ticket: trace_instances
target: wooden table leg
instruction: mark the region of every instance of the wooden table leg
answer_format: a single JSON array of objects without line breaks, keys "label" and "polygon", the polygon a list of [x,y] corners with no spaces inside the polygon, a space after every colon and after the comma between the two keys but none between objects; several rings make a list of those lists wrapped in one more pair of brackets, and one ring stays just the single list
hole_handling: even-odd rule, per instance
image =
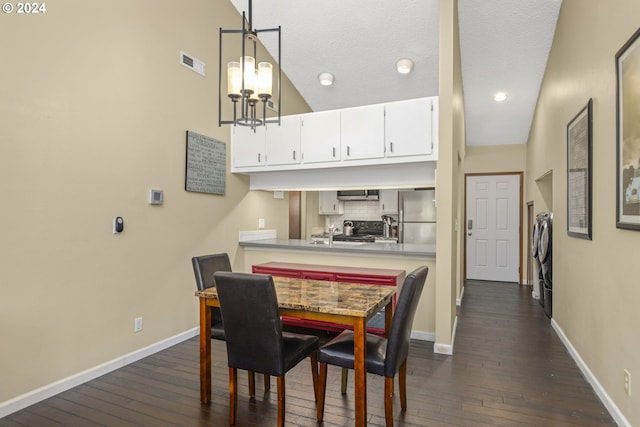
[{"label": "wooden table leg", "polygon": [[367,415],[366,383],[366,368],[365,364],[366,356],[366,322],[364,318],[359,318],[355,320],[354,329],[354,370],[355,392],[355,423],[356,427],[363,427],[366,425]]},{"label": "wooden table leg", "polygon": [[389,333],[393,316],[393,299],[386,305],[385,310],[385,328],[384,337],[388,337],[388,333]]},{"label": "wooden table leg", "polygon": [[200,298],[200,384],[200,397],[202,403],[209,403],[211,400],[212,391],[211,382],[211,312],[210,307],[206,305],[206,298]]}]

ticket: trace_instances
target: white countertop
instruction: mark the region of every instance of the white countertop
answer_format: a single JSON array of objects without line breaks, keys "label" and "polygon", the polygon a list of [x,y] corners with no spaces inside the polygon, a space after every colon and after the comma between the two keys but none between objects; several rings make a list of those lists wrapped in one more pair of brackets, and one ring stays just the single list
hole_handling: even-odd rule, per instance
[{"label": "white countertop", "polygon": [[414,256],[423,256],[435,258],[436,254],[436,244],[414,244],[380,243],[344,242],[333,242],[332,247],[327,244],[310,240],[288,239],[263,239],[261,240],[251,240],[239,242],[240,246],[246,247],[272,249],[283,249],[305,251],[340,252],[344,252],[364,254],[384,254]]}]

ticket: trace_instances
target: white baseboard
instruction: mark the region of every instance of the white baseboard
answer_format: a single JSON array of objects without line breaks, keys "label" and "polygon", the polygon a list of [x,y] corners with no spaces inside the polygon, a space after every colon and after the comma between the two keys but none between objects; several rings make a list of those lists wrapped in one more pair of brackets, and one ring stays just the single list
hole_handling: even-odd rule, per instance
[{"label": "white baseboard", "polygon": [[431,332],[427,332],[421,331],[412,330],[410,337],[412,339],[424,341],[434,342],[435,340],[435,333]]},{"label": "white baseboard", "polygon": [[112,360],[73,375],[11,399],[0,403],[0,418],[32,405],[67,390],[134,362],[148,356],[191,338],[199,334],[199,326],[179,334],[148,346]]},{"label": "white baseboard", "polygon": [[452,355],[454,347],[456,331],[457,331],[457,321],[458,319],[456,315],[453,327],[451,344],[434,343],[434,353]]},{"label": "white baseboard", "polygon": [[456,299],[456,306],[460,306],[463,298],[464,292],[464,287],[463,285],[459,298]]},{"label": "white baseboard", "polygon": [[587,380],[594,390],[618,426],[623,427],[631,427],[631,423],[627,420],[591,371],[564,333],[560,327],[554,319],[551,319],[551,324],[570,354]]}]

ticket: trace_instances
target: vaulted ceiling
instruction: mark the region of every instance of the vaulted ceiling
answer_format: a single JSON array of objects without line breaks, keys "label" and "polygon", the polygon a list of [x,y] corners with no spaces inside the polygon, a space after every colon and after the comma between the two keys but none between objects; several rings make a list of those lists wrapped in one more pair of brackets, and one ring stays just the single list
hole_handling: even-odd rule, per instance
[{"label": "vaulted ceiling", "polygon": [[[312,109],[317,111],[438,95],[438,54],[439,0],[401,0],[390,3],[377,0],[256,0],[252,5],[254,29],[282,27],[282,68]],[[458,0],[462,71],[465,107],[467,145],[474,146],[526,143],[562,0]],[[401,74],[396,71],[396,60],[409,57],[416,64],[410,74]],[[317,76],[323,72],[330,72],[336,77],[332,86],[321,86]],[[265,37],[260,39],[271,52],[278,51],[274,38]],[[248,11],[248,0],[230,0],[239,11]],[[506,92],[506,101],[498,103],[492,99],[496,92]]]}]

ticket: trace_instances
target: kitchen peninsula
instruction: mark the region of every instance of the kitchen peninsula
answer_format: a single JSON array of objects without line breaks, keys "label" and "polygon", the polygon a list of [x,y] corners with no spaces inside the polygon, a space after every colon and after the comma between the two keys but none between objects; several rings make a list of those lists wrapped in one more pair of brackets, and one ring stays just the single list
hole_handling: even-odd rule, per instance
[{"label": "kitchen peninsula", "polygon": [[259,239],[240,239],[239,244],[240,251],[239,256],[242,261],[244,271],[251,272],[255,266],[271,263],[293,263],[337,267],[382,269],[403,270],[407,273],[422,265],[428,266],[430,273],[417,310],[411,338],[429,341],[435,341],[435,303],[436,249],[434,244],[363,243],[359,242],[334,242],[331,246],[327,243],[310,240],[266,238]]},{"label": "kitchen peninsula", "polygon": [[382,255],[435,258],[436,252],[435,244],[370,243],[354,242],[342,242],[334,241],[332,246],[325,242],[310,240],[288,239],[265,239],[261,240],[242,241],[238,243],[246,248],[285,250],[311,252],[320,253],[334,253],[338,255],[354,254],[363,255]]}]

